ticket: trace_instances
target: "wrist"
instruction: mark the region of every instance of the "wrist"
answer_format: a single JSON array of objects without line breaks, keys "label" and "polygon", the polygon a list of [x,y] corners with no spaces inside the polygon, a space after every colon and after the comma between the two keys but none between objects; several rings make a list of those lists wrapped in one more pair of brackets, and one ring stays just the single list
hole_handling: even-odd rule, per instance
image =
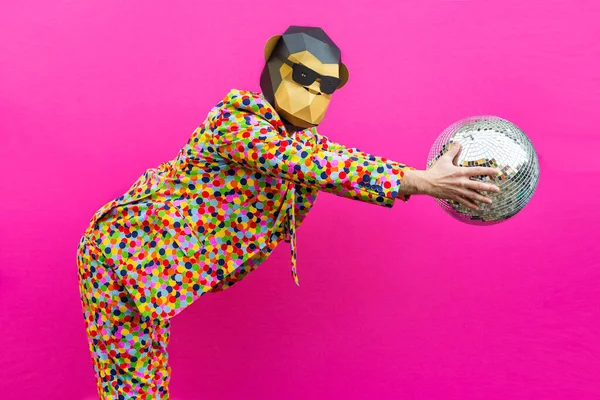
[{"label": "wrist", "polygon": [[408,195],[417,194],[427,194],[431,193],[433,185],[426,171],[422,170],[417,170],[413,170],[405,171],[405,175],[403,180],[403,184],[404,188],[403,193]]}]

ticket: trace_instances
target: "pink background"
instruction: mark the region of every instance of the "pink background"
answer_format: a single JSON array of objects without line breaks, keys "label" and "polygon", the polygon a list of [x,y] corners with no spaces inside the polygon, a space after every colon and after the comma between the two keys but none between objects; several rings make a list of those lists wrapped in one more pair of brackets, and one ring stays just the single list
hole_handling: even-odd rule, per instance
[{"label": "pink background", "polygon": [[104,203],[121,194],[147,169],[174,157],[209,110],[232,88],[258,90],[264,41],[293,24],[321,26],[338,43],[350,72],[349,84],[336,95],[320,130],[337,141],[423,169],[433,139],[452,122],[470,115],[491,114],[512,120],[530,136],[539,154],[542,175],[536,195],[520,215],[497,227],[469,227],[450,218],[429,198],[418,196],[389,210],[324,193],[298,233],[300,289],[289,276],[289,246],[283,243],[263,266],[227,292],[206,296],[174,320],[170,353],[172,369],[172,399],[551,399],[600,399],[600,264],[597,257],[599,148],[600,56],[599,2],[591,1],[505,1],[263,2],[231,1],[224,2],[4,1],[0,7],[0,198],[0,396],[4,399],[92,399],[97,397],[79,298],[75,260],[76,244],[93,213]]}]

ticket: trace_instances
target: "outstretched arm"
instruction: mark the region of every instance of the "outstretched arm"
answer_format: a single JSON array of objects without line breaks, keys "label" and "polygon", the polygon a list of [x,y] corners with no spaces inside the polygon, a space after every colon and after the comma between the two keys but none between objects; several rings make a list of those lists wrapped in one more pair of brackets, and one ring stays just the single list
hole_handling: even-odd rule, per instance
[{"label": "outstretched arm", "polygon": [[226,159],[257,171],[344,197],[389,207],[393,205],[400,192],[405,171],[412,168],[405,165],[372,155],[326,140],[309,140],[303,141],[291,135],[286,135],[263,115],[271,113],[255,113],[257,98],[250,96],[244,101],[233,99],[211,118],[210,126],[212,133],[209,139],[211,149]]},{"label": "outstretched arm", "polygon": [[366,159],[372,158],[377,159],[403,171],[402,183],[398,189],[398,196],[397,198],[403,201],[407,201],[411,196],[409,195],[419,193],[409,186],[414,186],[414,177],[412,184],[411,182],[407,188],[406,178],[415,168],[406,165],[383,157],[374,156],[355,147],[348,147],[333,141],[323,134],[319,133],[319,139],[329,150],[341,153],[350,152],[359,157]]},{"label": "outstretched arm", "polygon": [[[399,191],[399,198],[406,201],[412,194],[423,194],[438,198],[455,200],[467,207],[476,210],[478,202],[491,203],[491,199],[480,192],[498,192],[499,188],[494,185],[472,180],[471,177],[483,175],[495,176],[498,172],[495,168],[459,167],[453,163],[460,153],[461,148],[458,142],[428,170],[420,170],[410,167],[404,168],[404,175]],[[330,150],[344,152],[348,150],[363,157],[369,157],[369,154],[362,152],[357,148],[349,149],[338,143],[332,141],[324,135],[320,135]],[[390,163],[396,162],[385,160]]]}]

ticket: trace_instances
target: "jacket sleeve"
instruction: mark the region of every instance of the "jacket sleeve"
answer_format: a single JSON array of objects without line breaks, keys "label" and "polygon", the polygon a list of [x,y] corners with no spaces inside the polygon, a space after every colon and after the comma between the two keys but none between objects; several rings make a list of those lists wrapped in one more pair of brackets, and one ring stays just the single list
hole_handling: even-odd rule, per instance
[{"label": "jacket sleeve", "polygon": [[[413,170],[416,168],[382,157],[374,156],[355,147],[348,147],[331,140],[326,135],[319,134],[319,140],[331,151],[338,152],[342,154],[349,152],[362,159],[372,159],[388,164],[388,168],[404,171],[409,170]],[[401,194],[396,198],[405,202],[409,200],[410,195]],[[403,173],[401,180],[402,182]]]},{"label": "jacket sleeve", "polygon": [[286,135],[279,121],[275,122],[271,121],[274,111],[270,110],[255,113],[257,99],[252,96],[242,99],[232,99],[210,118],[209,151],[214,151],[227,160],[257,171],[340,196],[391,208],[398,195],[407,166],[349,148],[323,138],[303,141],[292,135]]}]

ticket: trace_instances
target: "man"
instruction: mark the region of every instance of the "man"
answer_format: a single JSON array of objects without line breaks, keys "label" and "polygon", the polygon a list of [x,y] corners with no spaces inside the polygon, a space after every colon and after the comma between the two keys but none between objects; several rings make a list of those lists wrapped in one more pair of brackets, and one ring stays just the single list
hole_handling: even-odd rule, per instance
[{"label": "man", "polygon": [[170,372],[167,350],[171,319],[205,293],[225,290],[241,280],[262,263],[282,240],[290,243],[293,280],[299,284],[296,268],[296,232],[320,191],[391,208],[398,198],[405,202],[414,193],[455,200],[474,209],[478,201],[491,202],[481,191],[498,191],[498,187],[469,179],[476,175],[495,175],[497,171],[490,168],[459,168],[452,164],[460,148],[453,148],[427,171],[418,171],[406,165],[344,146],[317,132],[316,126],[322,121],[334,92],[348,81],[348,70],[341,61],[340,50],[320,28],[292,26],[284,34],[271,37],[265,47],[266,64],[261,76],[261,93],[233,89],[211,110],[203,124],[196,128],[176,158],[146,171],[126,193],[103,206],[96,212],[80,242],[77,256],[82,304],[99,393],[102,399],[167,398]]}]

